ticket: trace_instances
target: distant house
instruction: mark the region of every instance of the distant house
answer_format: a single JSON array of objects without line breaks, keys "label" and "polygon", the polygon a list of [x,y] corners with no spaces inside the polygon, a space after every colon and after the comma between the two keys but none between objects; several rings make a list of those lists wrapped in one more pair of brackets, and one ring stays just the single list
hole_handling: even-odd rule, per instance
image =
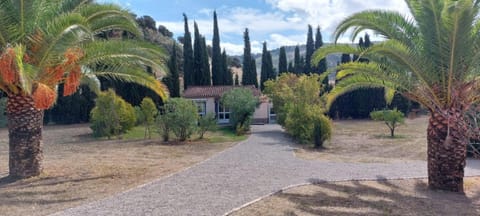
[{"label": "distant house", "polygon": [[223,94],[235,88],[243,88],[250,89],[255,97],[258,97],[260,101],[260,105],[256,109],[253,118],[253,124],[260,124],[275,123],[275,118],[276,116],[273,111],[271,104],[266,96],[262,95],[260,90],[251,85],[252,86],[192,86],[188,88],[184,91],[183,97],[189,99],[193,100],[197,105],[198,109],[198,113],[202,116],[208,113],[214,113],[216,117],[219,124],[228,124],[230,117],[230,111],[228,107],[223,107],[220,101]]}]

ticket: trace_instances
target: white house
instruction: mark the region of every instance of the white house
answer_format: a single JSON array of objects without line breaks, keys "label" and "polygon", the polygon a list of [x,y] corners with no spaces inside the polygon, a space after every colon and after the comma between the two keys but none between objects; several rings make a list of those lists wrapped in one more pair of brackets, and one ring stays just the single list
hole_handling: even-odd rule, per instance
[{"label": "white house", "polygon": [[223,107],[220,102],[222,95],[228,91],[237,88],[243,88],[250,89],[253,95],[259,98],[260,104],[256,109],[253,118],[253,124],[260,124],[275,123],[276,117],[273,111],[271,104],[266,96],[262,95],[260,90],[255,87],[256,86],[250,85],[252,86],[192,86],[187,88],[184,92],[183,97],[193,100],[197,104],[198,108],[199,115],[204,115],[208,113],[215,113],[215,115],[219,124],[228,124],[230,116],[230,111],[227,107]]}]

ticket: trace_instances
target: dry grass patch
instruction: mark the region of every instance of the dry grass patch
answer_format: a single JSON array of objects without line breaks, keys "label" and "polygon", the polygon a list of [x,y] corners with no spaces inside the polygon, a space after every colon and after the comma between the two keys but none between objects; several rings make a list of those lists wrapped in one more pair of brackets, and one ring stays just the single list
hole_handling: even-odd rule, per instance
[{"label": "dry grass patch", "polygon": [[89,137],[91,132],[87,125],[78,125],[74,126],[60,126],[46,127],[44,131],[44,150],[45,156],[44,165],[45,169],[41,176],[15,182],[11,182],[7,177],[8,173],[8,137],[6,129],[0,132],[0,215],[46,215],[64,209],[103,198],[184,169],[204,160],[235,144],[231,142],[210,144],[200,141],[178,145],[160,145],[159,139],[147,141],[142,140],[130,141],[119,140],[99,141]]},{"label": "dry grass patch", "polygon": [[404,125],[399,126],[396,132],[396,138],[389,138],[389,130],[382,122],[378,122],[367,120],[354,120],[334,121],[334,126],[332,139],[325,144],[325,149],[317,150],[310,147],[305,147],[301,146],[296,152],[297,156],[303,159],[312,160],[319,160],[343,162],[362,162],[366,163],[373,162],[391,162],[401,160],[426,160],[426,151],[427,147],[426,132],[428,117],[424,116],[414,119],[407,119]]},{"label": "dry grass patch", "polygon": [[379,181],[356,181],[323,183],[292,188],[262,200],[231,214],[232,216],[262,215],[267,216],[292,215],[321,215],[352,216],[369,215],[367,216],[394,215],[402,216],[407,215],[435,216],[440,215],[464,216],[480,215],[480,177],[465,178],[466,195],[462,194],[427,190],[426,179]]}]

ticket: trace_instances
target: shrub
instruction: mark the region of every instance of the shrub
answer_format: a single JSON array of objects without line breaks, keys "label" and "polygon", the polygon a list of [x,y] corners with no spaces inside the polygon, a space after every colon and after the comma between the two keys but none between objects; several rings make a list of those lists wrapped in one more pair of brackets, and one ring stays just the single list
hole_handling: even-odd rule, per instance
[{"label": "shrub", "polygon": [[386,110],[374,111],[370,113],[370,116],[373,120],[378,121],[383,121],[387,126],[390,130],[390,136],[393,138],[395,135],[395,129],[400,125],[404,123],[404,114],[396,109],[392,109],[394,110]]},{"label": "shrub", "polygon": [[258,99],[254,96],[252,91],[248,89],[240,88],[236,88],[227,92],[222,96],[221,101],[222,104],[230,109],[230,123],[233,129],[235,129],[238,135],[242,135],[250,129],[251,119],[255,111],[255,109],[258,104]]},{"label": "shrub", "polygon": [[208,113],[208,114],[199,118],[198,125],[198,133],[200,137],[198,138],[203,139],[204,135],[207,131],[211,131],[216,129],[217,127],[217,122],[213,113]]},{"label": "shrub", "polygon": [[328,140],[331,136],[331,132],[332,128],[330,120],[325,116],[323,112],[318,106],[290,103],[286,105],[287,114],[285,120],[285,129],[290,135],[301,143],[314,143],[315,147],[319,148],[323,146],[324,141]]},{"label": "shrub", "polygon": [[[197,107],[193,101],[187,99],[179,98],[171,98],[164,104],[163,109],[163,113],[159,117],[158,123],[160,128],[171,130],[176,136],[180,141],[184,141],[190,137],[194,133],[197,128],[198,115],[197,111]],[[164,132],[162,135],[163,136],[167,135]]]},{"label": "shrub", "polygon": [[93,131],[94,136],[98,137],[102,137],[106,136],[110,139],[114,135],[119,135],[126,132],[134,126],[136,121],[135,111],[133,107],[118,96],[117,96],[113,90],[109,90],[99,94],[96,100],[96,105],[91,112],[91,127]]},{"label": "shrub", "polygon": [[323,102],[320,96],[322,92],[321,77],[317,75],[305,75],[299,76],[292,74],[282,74],[277,81],[267,81],[265,85],[266,87],[265,93],[271,98],[277,114],[278,123],[284,127],[287,132],[301,143],[314,143],[315,147],[319,148],[323,146],[324,141],[328,140],[331,136],[332,126],[329,118],[324,115]]},{"label": "shrub", "polygon": [[151,138],[151,128],[154,123],[155,119],[156,114],[157,116],[158,111],[155,104],[151,98],[147,97],[142,100],[142,101],[140,105],[140,109],[141,113],[142,121],[145,127],[145,137],[143,138]]}]

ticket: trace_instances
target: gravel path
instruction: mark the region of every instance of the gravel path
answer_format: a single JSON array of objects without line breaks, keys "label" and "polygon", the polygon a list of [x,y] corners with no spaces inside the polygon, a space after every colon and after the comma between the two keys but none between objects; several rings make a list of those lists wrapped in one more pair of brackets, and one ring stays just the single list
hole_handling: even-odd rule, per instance
[{"label": "gravel path", "polygon": [[[346,163],[307,161],[294,157],[293,148],[289,139],[284,136],[280,127],[276,125],[265,125],[263,126],[253,126],[253,133],[248,140],[215,156],[209,160],[167,178],[160,179],[146,185],[106,199],[66,210],[54,215],[190,215],[222,215],[253,200],[279,190],[288,186],[320,181],[332,181],[362,179],[386,179],[421,177],[426,177],[426,162],[414,161],[384,164],[376,163]],[[465,175],[480,175],[480,161],[468,161]]]}]

